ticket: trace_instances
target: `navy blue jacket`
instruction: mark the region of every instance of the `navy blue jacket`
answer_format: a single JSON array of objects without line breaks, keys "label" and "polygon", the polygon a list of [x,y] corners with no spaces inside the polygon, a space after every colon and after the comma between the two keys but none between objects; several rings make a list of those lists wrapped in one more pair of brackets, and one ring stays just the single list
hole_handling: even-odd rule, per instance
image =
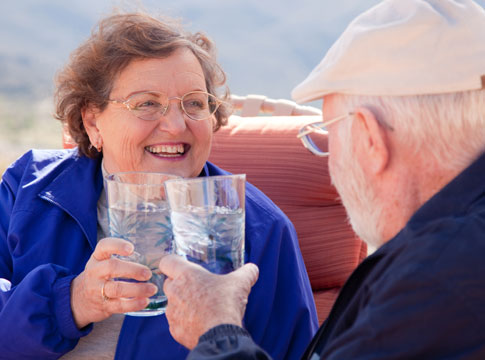
[{"label": "navy blue jacket", "polygon": [[[102,176],[100,161],[78,156],[77,150],[34,151],[23,156],[6,171],[0,186],[0,281],[0,315],[0,359],[44,359],[57,358],[75,347],[80,337],[89,333],[91,326],[78,330],[74,323],[70,306],[70,284],[73,278],[83,270],[97,242],[97,202],[102,189]],[[296,359],[300,356],[317,329],[317,318],[311,290],[293,226],[288,219],[270,200],[254,187],[247,183],[246,194],[246,261],[256,263],[260,269],[260,277],[250,297],[244,322],[247,329],[256,342],[276,358]],[[166,316],[146,318],[125,316],[116,351],[116,359],[183,359],[189,351],[173,340],[169,333]],[[227,173],[207,162],[202,175],[218,175]],[[5,279],[12,283],[11,289],[7,290]]]},{"label": "navy blue jacket", "polygon": [[[485,359],[485,153],[422,206],[398,234],[365,260],[354,272],[343,287],[328,318],[314,338],[303,358],[312,359]],[[236,326],[222,326],[212,329],[201,337],[198,345],[190,354],[189,359],[265,359],[270,358],[250,340],[249,334]]]}]

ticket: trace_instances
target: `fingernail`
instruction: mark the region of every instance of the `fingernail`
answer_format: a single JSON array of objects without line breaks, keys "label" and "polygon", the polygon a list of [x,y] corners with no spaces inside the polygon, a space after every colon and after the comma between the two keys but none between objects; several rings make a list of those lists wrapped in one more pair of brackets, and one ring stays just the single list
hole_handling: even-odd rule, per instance
[{"label": "fingernail", "polygon": [[139,306],[141,309],[146,308],[149,304],[149,299],[147,298],[140,298],[139,300],[138,298]]},{"label": "fingernail", "polygon": [[143,277],[149,279],[151,278],[152,274],[152,272],[150,270],[146,269],[147,270],[143,270]]},{"label": "fingernail", "polygon": [[134,251],[134,247],[133,245],[128,243],[128,244],[125,245],[124,248],[126,252],[130,254]]},{"label": "fingernail", "polygon": [[151,292],[152,295],[151,296],[155,295],[158,291],[158,287],[156,285],[152,284],[149,284],[152,286],[150,286],[152,291]]}]

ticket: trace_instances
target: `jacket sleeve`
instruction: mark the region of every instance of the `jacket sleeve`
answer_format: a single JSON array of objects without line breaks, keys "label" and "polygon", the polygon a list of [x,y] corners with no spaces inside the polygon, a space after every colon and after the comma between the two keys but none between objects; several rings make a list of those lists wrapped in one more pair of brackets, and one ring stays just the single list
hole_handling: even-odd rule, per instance
[{"label": "jacket sleeve", "polygon": [[300,358],[318,328],[318,323],[314,301],[309,280],[300,250],[295,230],[288,218],[276,207],[267,209],[261,201],[247,202],[246,209],[246,223],[248,228],[247,245],[248,261],[257,264],[260,270],[259,278],[252,290],[249,298],[244,321],[244,325],[256,343],[276,359],[295,359]]},{"label": "jacket sleeve", "polygon": [[267,353],[254,343],[246,330],[234,325],[224,324],[213,328],[201,336],[197,345],[190,353],[186,360],[223,360],[227,359],[250,360],[270,360],[271,358]]},{"label": "jacket sleeve", "polygon": [[[51,264],[41,265],[30,270],[26,275],[19,278],[13,265],[13,259],[21,254],[23,249],[16,245],[17,241],[14,237],[9,237],[9,229],[15,205],[16,196],[21,186],[20,184],[27,157],[23,157],[6,171],[0,183],[0,322],[0,357],[6,359],[37,359],[41,358],[45,359],[56,358],[70,350],[75,346],[80,336],[85,335],[90,331],[90,326],[80,332],[75,325],[70,307],[70,284],[74,277],[67,268]],[[17,216],[22,216],[20,211]]]}]

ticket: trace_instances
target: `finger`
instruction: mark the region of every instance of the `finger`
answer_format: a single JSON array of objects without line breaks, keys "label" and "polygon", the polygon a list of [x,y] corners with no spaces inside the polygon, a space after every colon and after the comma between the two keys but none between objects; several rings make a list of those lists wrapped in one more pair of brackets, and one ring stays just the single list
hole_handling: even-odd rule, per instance
[{"label": "finger", "polygon": [[230,277],[236,282],[242,282],[247,284],[249,289],[251,289],[257,281],[259,276],[259,269],[254,263],[248,263],[227,275]]},{"label": "finger", "polygon": [[139,311],[147,307],[149,303],[148,298],[143,297],[141,298],[115,298],[107,300],[104,304],[105,310],[111,313],[123,313]]},{"label": "finger", "polygon": [[171,278],[176,278],[190,271],[208,271],[199,265],[191,262],[178,255],[173,254],[169,254],[162,257],[159,266],[160,271],[168,277]]},{"label": "finger", "polygon": [[108,237],[110,238],[104,238],[99,241],[93,253],[94,258],[99,261],[104,260],[110,258],[112,254],[115,254],[123,256],[129,256],[134,250],[134,246],[129,242],[125,240],[118,238]]},{"label": "finger", "polygon": [[135,298],[150,297],[154,295],[158,292],[157,286],[151,283],[137,283],[114,280],[106,281],[104,288],[104,293],[107,297],[111,299],[116,298]]},{"label": "finger", "polygon": [[107,279],[114,278],[127,278],[136,280],[141,281],[145,281],[149,280],[152,276],[152,272],[147,266],[136,263],[115,258],[110,258],[97,263],[91,271],[99,277]]}]

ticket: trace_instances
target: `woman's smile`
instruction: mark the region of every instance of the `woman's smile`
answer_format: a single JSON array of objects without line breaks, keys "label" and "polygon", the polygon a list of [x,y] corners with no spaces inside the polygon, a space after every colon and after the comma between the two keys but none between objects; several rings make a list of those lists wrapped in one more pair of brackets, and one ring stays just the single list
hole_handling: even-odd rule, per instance
[{"label": "woman's smile", "polygon": [[150,154],[155,156],[159,158],[163,158],[171,160],[181,160],[185,158],[187,154],[190,149],[190,145],[182,143],[174,143],[172,144],[163,144],[153,145],[145,147],[145,150],[149,152]]}]

